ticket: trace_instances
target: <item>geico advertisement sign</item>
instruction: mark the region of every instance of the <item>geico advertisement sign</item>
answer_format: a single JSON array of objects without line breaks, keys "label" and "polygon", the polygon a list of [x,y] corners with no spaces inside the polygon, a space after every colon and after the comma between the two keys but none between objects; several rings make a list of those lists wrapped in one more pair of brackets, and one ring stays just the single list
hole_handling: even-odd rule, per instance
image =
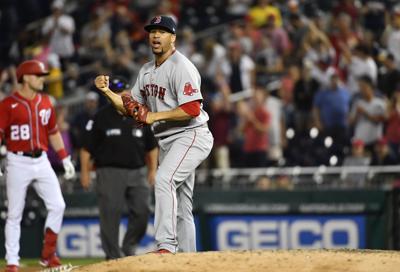
[{"label": "geico advertisement sign", "polygon": [[[58,237],[57,250],[59,255],[63,257],[103,257],[105,256],[101,246],[99,219],[65,219]],[[155,246],[154,241],[154,231],[153,222],[151,219],[148,223],[146,234],[137,249],[137,253],[140,254],[154,250]],[[127,219],[122,219],[119,230],[119,245],[122,245],[122,241],[127,229]]]},{"label": "geico advertisement sign", "polygon": [[[101,246],[100,231],[99,220],[91,218],[92,219],[71,219],[65,218],[60,232],[58,238],[57,248],[58,254],[62,257],[104,257],[104,253]],[[155,219],[151,218],[148,223],[147,230],[136,251],[137,254],[143,254],[151,251],[155,249],[155,239],[154,241],[155,232],[153,223]],[[119,232],[119,245],[122,246],[122,241],[127,229],[127,220],[125,217],[121,222]],[[197,249],[201,250],[199,227],[196,226]],[[198,218],[195,217],[195,224],[198,226]]]},{"label": "geico advertisement sign", "polygon": [[286,249],[309,248],[315,249],[322,248],[365,248],[365,218],[362,216],[217,216],[211,219],[212,240],[214,243],[214,250],[235,250],[258,249]]}]

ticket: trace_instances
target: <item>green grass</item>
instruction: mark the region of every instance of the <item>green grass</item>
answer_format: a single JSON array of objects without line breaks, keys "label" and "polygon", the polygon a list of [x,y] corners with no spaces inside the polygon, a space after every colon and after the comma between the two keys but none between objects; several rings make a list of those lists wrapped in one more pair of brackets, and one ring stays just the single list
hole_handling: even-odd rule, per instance
[{"label": "green grass", "polygon": [[[106,259],[100,258],[86,258],[88,259],[82,258],[61,258],[62,263],[66,265],[70,264],[74,266],[78,266],[90,264],[104,261]],[[20,261],[20,265],[29,267],[31,266],[35,267],[39,265],[38,264],[39,259],[21,259]],[[0,259],[0,267],[6,266],[6,262],[3,258],[1,261]]]}]

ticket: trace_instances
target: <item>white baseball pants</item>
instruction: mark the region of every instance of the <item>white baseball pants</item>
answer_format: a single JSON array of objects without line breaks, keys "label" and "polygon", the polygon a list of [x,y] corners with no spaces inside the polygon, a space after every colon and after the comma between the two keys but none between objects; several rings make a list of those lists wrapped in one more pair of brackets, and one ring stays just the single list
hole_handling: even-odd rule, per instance
[{"label": "white baseball pants", "polygon": [[6,173],[6,178],[8,205],[8,211],[5,229],[5,237],[6,259],[8,265],[19,265],[19,251],[20,247],[19,243],[21,230],[20,225],[25,204],[26,193],[29,185],[33,182],[33,187],[44,202],[48,212],[45,224],[45,229],[50,228],[53,232],[58,233],[61,227],[64,212],[65,208],[65,204],[58,179],[44,151],[40,158],[32,158],[8,152],[7,156]]}]

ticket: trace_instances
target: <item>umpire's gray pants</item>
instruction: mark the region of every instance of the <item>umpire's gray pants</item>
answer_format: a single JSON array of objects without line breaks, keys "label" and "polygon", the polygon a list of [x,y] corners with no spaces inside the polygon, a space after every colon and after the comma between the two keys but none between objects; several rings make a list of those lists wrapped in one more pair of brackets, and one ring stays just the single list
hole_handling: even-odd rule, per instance
[{"label": "umpire's gray pants", "polygon": [[[107,259],[113,259],[125,256],[134,255],[134,250],[146,231],[150,210],[149,212],[150,191],[146,176],[146,168],[134,169],[136,170],[111,167],[104,167],[96,169],[97,179],[96,188],[100,217],[100,234],[103,249]],[[128,227],[122,245],[122,253],[119,245],[119,228],[121,216],[125,207],[125,203],[128,210]]]}]

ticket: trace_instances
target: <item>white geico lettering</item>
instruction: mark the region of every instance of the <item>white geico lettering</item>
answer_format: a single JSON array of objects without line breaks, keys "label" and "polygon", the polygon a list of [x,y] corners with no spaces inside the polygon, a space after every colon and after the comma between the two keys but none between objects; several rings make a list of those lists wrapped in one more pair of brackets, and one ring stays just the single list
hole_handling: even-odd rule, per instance
[{"label": "white geico lettering", "polygon": [[[228,250],[232,248],[239,250],[242,249],[250,249],[248,236],[249,234],[249,228],[246,222],[240,220],[236,221],[232,220],[233,221],[227,221],[223,222],[218,226],[217,231],[217,238],[219,249],[226,249]],[[232,239],[229,237],[232,236]]]},{"label": "white geico lettering", "polygon": [[[58,237],[57,249],[60,256],[67,257],[97,257],[95,258],[104,257],[104,253],[101,247],[100,230],[98,222],[89,224],[79,223],[69,224],[63,225],[59,234]],[[137,251],[138,254],[148,252],[155,247],[154,241],[138,248]],[[119,235],[119,244],[122,244],[122,241],[126,232],[126,227],[124,224],[120,224]],[[148,225],[146,234],[151,237],[154,237],[154,228],[152,223],[149,223]]]},{"label": "white geico lettering", "polygon": [[[323,231],[323,245],[327,248],[344,248],[342,247],[351,248],[357,248],[359,245],[359,241],[358,230],[357,226],[354,221],[348,220],[332,220],[325,223]],[[348,239],[347,245],[343,245],[337,244],[333,241],[333,234],[337,231],[342,231],[347,233]]]},{"label": "white geico lettering", "polygon": [[78,224],[69,225],[63,226],[59,234],[58,243],[58,251],[61,256],[68,257],[105,257],[101,247],[101,242],[99,238],[100,232],[99,225],[95,224],[86,226]]},{"label": "white geico lettering", "polygon": [[[221,222],[217,227],[217,250],[234,250],[263,249],[316,248],[359,248],[358,228],[356,223],[352,220],[340,219],[331,219],[323,223],[318,220],[306,219],[300,219],[290,223],[286,220],[256,220],[249,222],[242,220],[229,220]],[[343,242],[335,241],[335,232],[345,233],[347,239]],[[302,234],[307,234],[307,241],[302,241]]]}]

